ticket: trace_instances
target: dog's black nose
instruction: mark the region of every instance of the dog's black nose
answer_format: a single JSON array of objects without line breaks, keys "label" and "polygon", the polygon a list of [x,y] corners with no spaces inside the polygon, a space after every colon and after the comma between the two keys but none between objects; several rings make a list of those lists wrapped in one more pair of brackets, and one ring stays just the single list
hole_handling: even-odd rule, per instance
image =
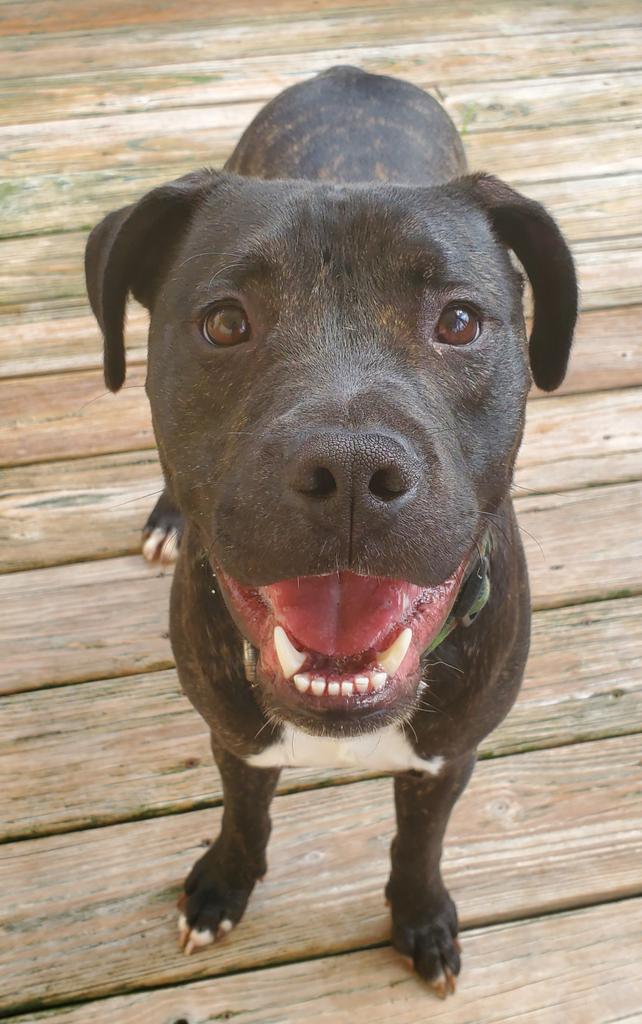
[{"label": "dog's black nose", "polygon": [[363,433],[343,431],[339,432],[327,432],[306,436],[298,442],[288,461],[287,474],[290,488],[311,503],[338,504],[350,502],[355,512],[397,511],[406,502],[415,489],[419,475],[416,457],[405,440],[383,432]]}]

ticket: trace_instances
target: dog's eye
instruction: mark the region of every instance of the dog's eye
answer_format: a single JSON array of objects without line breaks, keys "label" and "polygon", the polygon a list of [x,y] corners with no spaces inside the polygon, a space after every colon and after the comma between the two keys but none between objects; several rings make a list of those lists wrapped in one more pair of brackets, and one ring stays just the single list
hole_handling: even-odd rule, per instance
[{"label": "dog's eye", "polygon": [[476,312],[472,307],[462,304],[454,304],[445,308],[441,314],[436,331],[437,340],[442,343],[452,345],[465,345],[474,341],[479,335],[481,328],[480,320]]},{"label": "dog's eye", "polygon": [[240,306],[231,304],[220,304],[209,311],[202,324],[202,332],[206,340],[213,344],[225,346],[232,346],[248,340],[250,333],[249,321],[244,311]]}]

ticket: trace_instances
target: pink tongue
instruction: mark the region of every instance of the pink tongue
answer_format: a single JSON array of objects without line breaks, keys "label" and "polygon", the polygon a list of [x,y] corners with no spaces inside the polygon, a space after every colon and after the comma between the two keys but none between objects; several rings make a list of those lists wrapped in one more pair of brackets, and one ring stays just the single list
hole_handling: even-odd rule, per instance
[{"label": "pink tongue", "polygon": [[362,576],[347,572],[337,574],[305,577],[289,580],[261,588],[260,593],[273,609],[275,621],[286,629],[293,642],[301,648],[331,656],[347,656],[361,653],[376,646],[378,640],[384,638],[392,626],[406,616],[424,590],[406,582]]}]

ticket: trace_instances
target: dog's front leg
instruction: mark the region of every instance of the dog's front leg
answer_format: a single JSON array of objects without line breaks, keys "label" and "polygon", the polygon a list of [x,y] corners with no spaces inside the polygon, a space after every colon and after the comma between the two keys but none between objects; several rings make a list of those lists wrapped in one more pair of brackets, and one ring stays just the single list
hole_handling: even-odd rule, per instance
[{"label": "dog's front leg", "polygon": [[203,856],[196,862],[186,880],[180,903],[179,929],[181,946],[187,954],[202,946],[208,945],[229,932],[241,919],[255,884],[266,873],[266,849],[271,829],[269,808],[280,773],[279,769],[264,769],[252,767],[236,756],[213,745],[214,755],[222,778],[224,797],[223,817],[219,835]]},{"label": "dog's front leg", "polygon": [[395,801],[397,821],[397,832],[391,847],[392,868],[386,891],[392,914],[392,938],[394,947],[411,961],[418,973],[443,997],[455,990],[455,979],[460,969],[459,944],[457,940],[458,924],[456,908],[442,880],[440,867],[443,839],[452,808],[468,782],[475,763],[474,754],[446,764],[437,778],[426,773],[408,772],[395,777]]}]

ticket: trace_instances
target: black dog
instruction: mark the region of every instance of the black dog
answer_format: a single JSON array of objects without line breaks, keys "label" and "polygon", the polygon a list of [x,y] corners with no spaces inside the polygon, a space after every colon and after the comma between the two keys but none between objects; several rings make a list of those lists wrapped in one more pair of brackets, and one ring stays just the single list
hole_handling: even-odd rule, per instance
[{"label": "black dog", "polygon": [[[87,251],[87,291],[104,335],[106,383],[115,392],[125,378],[123,323],[128,292],[151,311],[147,388],[167,490],[148,523],[147,553],[164,557],[184,521],[184,533],[171,596],[171,636],[182,687],[209,726],[226,797],[221,833],[187,878],[180,925],[186,951],[211,942],[239,922],[256,881],[266,872],[269,808],[282,765],[349,765],[394,772],[397,827],[388,886],[394,944],[443,995],[460,970],[456,909],[439,875],[442,841],[452,807],[470,778],[479,742],[503,719],[517,695],[528,650],[530,609],[526,569],[509,492],[531,378],[543,389],[554,389],[564,378],[576,315],[577,287],[571,255],[554,221],[541,207],[490,176],[467,175],[462,146],[450,119],[435,101],[409,84],[340,66],[281,94],[263,109],[242,138],[222,174],[204,169],[152,191],[137,203],[107,216],[90,235]],[[515,252],[533,285],[535,316],[529,345],[525,339],[521,280],[507,250]]]}]

